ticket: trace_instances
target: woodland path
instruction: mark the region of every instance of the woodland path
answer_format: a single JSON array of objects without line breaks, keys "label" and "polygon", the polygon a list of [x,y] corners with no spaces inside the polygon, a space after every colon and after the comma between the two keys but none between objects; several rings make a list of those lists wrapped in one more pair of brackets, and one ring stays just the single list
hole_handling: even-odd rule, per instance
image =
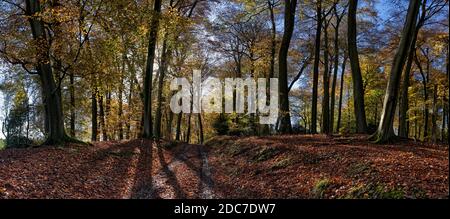
[{"label": "woodland path", "polygon": [[[128,198],[143,199],[156,199],[160,198],[165,199],[192,198],[211,199],[218,197],[214,194],[213,188],[214,184],[211,178],[211,170],[208,161],[208,154],[203,145],[183,144],[177,146],[169,156],[169,160],[164,154],[163,151],[159,146],[153,145],[153,152],[157,151],[152,157],[160,162],[161,168],[157,172],[152,174],[150,185],[134,194]],[[185,190],[191,190],[196,191],[197,194],[186,194]]]}]

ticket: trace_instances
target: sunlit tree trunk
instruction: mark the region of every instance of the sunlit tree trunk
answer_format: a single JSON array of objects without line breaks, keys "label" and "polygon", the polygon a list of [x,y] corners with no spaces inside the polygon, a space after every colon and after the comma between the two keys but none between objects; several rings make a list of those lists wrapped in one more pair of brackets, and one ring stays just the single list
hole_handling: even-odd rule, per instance
[{"label": "sunlit tree trunk", "polygon": [[397,102],[401,77],[402,70],[404,66],[406,60],[409,47],[413,38],[412,35],[416,22],[417,17],[419,12],[420,0],[411,0],[408,9],[406,20],[404,27],[402,31],[400,43],[399,47],[395,55],[393,63],[391,69],[383,105],[383,109],[379,125],[377,131],[371,138],[372,139],[379,143],[385,142],[391,140],[395,135],[393,129],[393,124],[394,118]]}]

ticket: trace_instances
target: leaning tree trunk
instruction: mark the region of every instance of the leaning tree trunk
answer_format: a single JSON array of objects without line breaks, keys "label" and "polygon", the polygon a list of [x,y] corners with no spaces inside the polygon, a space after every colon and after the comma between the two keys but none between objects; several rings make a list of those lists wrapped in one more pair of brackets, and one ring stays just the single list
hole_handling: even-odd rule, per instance
[{"label": "leaning tree trunk", "polygon": [[316,134],[317,132],[317,111],[318,89],[319,70],[320,58],[320,46],[321,42],[322,22],[322,15],[321,0],[318,0],[316,9],[317,23],[315,41],[315,53],[313,71],[313,83],[312,94],[311,127],[311,134]]},{"label": "leaning tree trunk", "polygon": [[54,144],[59,144],[63,143],[69,139],[65,132],[63,112],[61,96],[59,94],[59,88],[56,83],[53,74],[50,62],[50,58],[48,53],[49,47],[43,21],[35,15],[40,12],[40,5],[38,0],[26,0],[26,14],[29,18],[33,39],[40,44],[41,48],[42,48],[37,55],[38,59],[37,70],[40,79],[43,99],[45,108],[45,118],[47,126],[46,140],[45,144],[51,145]]},{"label": "leaning tree trunk", "polygon": [[410,85],[410,77],[411,77],[410,73],[414,56],[415,46],[415,41],[416,37],[414,37],[411,45],[409,49],[409,53],[407,62],[403,76],[403,83],[401,92],[401,96],[399,110],[399,136],[402,137],[407,138],[408,136],[408,129],[407,124],[408,116],[407,112],[409,107],[408,93],[408,89]]},{"label": "leaning tree trunk", "polygon": [[292,131],[290,114],[289,109],[288,81],[287,78],[287,60],[288,52],[294,28],[296,5],[297,7],[297,0],[285,0],[285,5],[284,32],[282,40],[280,47],[279,56],[279,88],[280,110],[280,133],[291,133]]},{"label": "leaning tree trunk", "polygon": [[[399,109],[399,136],[402,137],[407,138],[409,134],[409,127],[408,116],[407,112],[409,108],[409,104],[408,89],[410,85],[410,80],[411,74],[410,76],[411,69],[415,54],[416,48],[416,42],[418,34],[425,21],[426,17],[426,13],[425,6],[427,5],[422,5],[422,11],[417,24],[414,29],[411,43],[409,49],[408,59],[403,76],[403,84],[401,92],[400,104]],[[422,4],[426,4],[425,0]]]},{"label": "leaning tree trunk", "polygon": [[411,0],[409,6],[406,21],[402,33],[399,47],[394,58],[394,59],[390,74],[386,92],[383,105],[383,109],[381,119],[376,133],[370,138],[376,141],[374,142],[380,143],[392,140],[395,135],[393,129],[393,124],[397,102],[399,90],[401,74],[406,60],[409,47],[413,38],[412,36],[416,22],[417,17],[419,12],[420,0]]},{"label": "leaning tree trunk", "polygon": [[161,11],[161,0],[154,0],[154,6],[153,10],[154,14],[151,20],[149,41],[147,54],[146,69],[145,68],[143,97],[144,101],[143,108],[144,115],[143,116],[143,137],[148,139],[152,138],[152,123],[151,106],[152,102],[151,100],[152,84],[152,80],[154,63],[156,44],[158,34],[159,18],[159,14]]},{"label": "leaning tree trunk", "polygon": [[367,133],[367,127],[365,111],[364,96],[363,81],[360,68],[359,61],[357,46],[357,29],[356,16],[358,0],[349,0],[348,25],[348,49],[350,61],[351,70],[352,74],[353,90],[354,104],[354,111],[356,120],[357,132],[360,133]]}]

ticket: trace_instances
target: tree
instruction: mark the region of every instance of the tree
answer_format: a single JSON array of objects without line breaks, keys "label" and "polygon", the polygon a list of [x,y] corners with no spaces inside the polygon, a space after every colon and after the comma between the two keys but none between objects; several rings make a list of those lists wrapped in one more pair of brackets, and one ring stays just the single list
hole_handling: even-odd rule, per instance
[{"label": "tree", "polygon": [[279,129],[280,133],[288,133],[292,132],[291,122],[289,110],[289,97],[288,92],[287,69],[287,60],[288,52],[292,36],[294,30],[295,14],[297,4],[297,0],[285,0],[284,27],[284,32],[282,40],[280,47],[279,56],[279,88],[280,110],[280,127]]},{"label": "tree", "polygon": [[45,144],[49,145],[58,144],[62,144],[70,139],[66,134],[65,130],[61,96],[58,93],[59,88],[55,81],[48,51],[48,46],[47,37],[43,21],[38,18],[40,17],[35,15],[41,11],[41,8],[39,0],[26,0],[26,13],[28,17],[32,32],[33,37],[36,43],[38,43],[44,48],[37,53],[36,55],[38,62],[36,66],[37,73],[39,76],[42,88],[46,116],[45,117],[46,123],[48,124],[47,137]]},{"label": "tree", "polygon": [[[336,90],[337,80],[339,61],[340,52],[339,37],[339,30],[340,24],[343,18],[346,13],[346,7],[348,6],[344,6],[343,10],[339,15],[337,7],[338,5],[339,4],[335,4],[333,8],[333,12],[336,19],[336,23],[332,24],[334,28],[334,58],[333,75],[331,91],[330,110],[330,132],[333,133],[335,117],[335,106]],[[336,130],[339,131],[339,129]],[[340,101],[341,103],[341,98]]]},{"label": "tree", "polygon": [[354,110],[356,118],[356,125],[358,133],[367,133],[367,125],[366,120],[364,98],[363,87],[363,83],[359,64],[359,60],[357,46],[357,30],[356,15],[358,0],[349,0],[348,25],[347,27],[348,31],[347,39],[348,41],[348,50],[352,75],[353,87],[354,106]]},{"label": "tree", "polygon": [[156,43],[158,34],[159,18],[159,14],[161,11],[161,0],[154,0],[153,15],[150,22],[150,31],[148,45],[147,55],[147,59],[144,78],[143,91],[143,97],[144,101],[143,108],[144,113],[143,118],[144,123],[143,128],[143,137],[148,139],[152,138],[152,120],[151,107],[152,99],[151,95],[152,91],[152,80],[154,61],[155,57]]},{"label": "tree", "polygon": [[320,47],[321,43],[322,21],[323,23],[322,16],[322,4],[321,0],[318,0],[316,10],[316,22],[317,24],[316,29],[315,42],[314,49],[315,47],[314,58],[313,74],[312,101],[312,108],[311,113],[312,111],[311,122],[311,133],[316,135],[317,131],[317,110],[318,88],[319,69],[320,59]]},{"label": "tree", "polygon": [[399,46],[395,55],[391,69],[385,96],[384,100],[382,113],[380,122],[377,130],[375,134],[371,136],[370,140],[371,139],[378,143],[389,141],[395,136],[393,128],[393,122],[395,113],[399,90],[400,80],[401,75],[407,56],[408,49],[413,37],[413,31],[416,24],[417,17],[419,12],[420,0],[411,0],[409,4],[405,23],[402,32]]}]

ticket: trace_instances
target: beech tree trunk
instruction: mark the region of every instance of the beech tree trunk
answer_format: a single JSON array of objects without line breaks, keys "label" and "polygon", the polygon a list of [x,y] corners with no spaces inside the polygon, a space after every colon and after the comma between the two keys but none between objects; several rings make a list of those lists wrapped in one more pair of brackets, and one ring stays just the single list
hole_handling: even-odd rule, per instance
[{"label": "beech tree trunk", "polygon": [[279,88],[280,110],[280,127],[279,129],[280,133],[291,133],[292,131],[291,121],[289,109],[289,102],[287,73],[287,60],[288,52],[292,36],[294,30],[295,14],[297,4],[297,0],[285,0],[285,9],[284,28],[284,32],[282,40],[280,47],[279,56]]},{"label": "beech tree trunk", "polygon": [[380,122],[376,133],[371,138],[376,142],[380,143],[392,140],[395,135],[393,129],[393,124],[394,118],[397,102],[399,90],[401,74],[406,60],[409,47],[413,38],[412,37],[418,14],[420,4],[420,0],[411,0],[408,9],[406,20],[401,36],[400,44],[395,56],[391,69],[388,83],[383,105],[383,110],[381,116]]},{"label": "beech tree trunk", "polygon": [[106,128],[105,115],[103,101],[103,95],[100,95],[99,100],[99,107],[100,125],[102,133],[102,139],[103,141],[107,141],[107,133]]},{"label": "beech tree trunk", "polygon": [[324,30],[324,62],[323,83],[323,88],[322,109],[322,123],[321,132],[324,134],[330,134],[330,101],[330,93],[329,89],[330,85],[329,76],[329,54],[328,33],[328,28],[329,22],[325,21]]},{"label": "beech tree trunk", "polygon": [[317,111],[318,89],[319,70],[320,58],[320,49],[321,43],[322,21],[322,13],[321,0],[318,0],[316,9],[317,23],[315,41],[315,52],[314,56],[313,77],[312,99],[311,122],[311,134],[316,134],[317,132]]},{"label": "beech tree trunk", "polygon": [[181,129],[182,113],[183,112],[180,112],[177,117],[176,135],[175,139],[176,141],[180,141]]},{"label": "beech tree trunk", "polygon": [[338,106],[338,114],[336,131],[339,132],[340,130],[341,120],[342,114],[342,110],[343,92],[344,82],[345,70],[347,59],[347,57],[344,53],[344,61],[343,61],[341,69],[342,69],[340,83],[340,90]]},{"label": "beech tree trunk", "polygon": [[168,48],[168,34],[166,33],[164,37],[162,48],[161,61],[161,65],[159,69],[158,87],[157,100],[157,105],[155,117],[154,131],[154,135],[156,139],[160,139],[162,137],[161,132],[162,109],[162,108],[164,81],[164,80],[167,69],[168,63],[168,53],[170,52]]},{"label": "beech tree trunk", "polygon": [[94,74],[93,77],[93,85],[91,97],[91,128],[92,126],[91,135],[91,141],[95,142],[96,141],[98,140],[97,135],[98,137],[98,124],[97,117],[98,119],[97,110],[97,89],[95,84],[94,86],[95,76]]},{"label": "beech tree trunk", "polygon": [[336,19],[336,25],[334,29],[334,58],[333,75],[331,91],[330,110],[330,133],[334,133],[335,110],[336,89],[337,84],[337,80],[339,61],[339,54],[340,50],[339,45],[339,30],[341,19],[337,13],[336,8],[336,4],[334,7],[334,11]]},{"label": "beech tree trunk", "polygon": [[144,82],[143,89],[144,87],[143,96],[144,100],[143,109],[144,113],[143,120],[144,121],[143,128],[143,137],[147,139],[152,138],[152,115],[151,108],[152,100],[151,96],[152,90],[152,80],[154,63],[156,44],[158,33],[159,19],[159,15],[161,11],[161,0],[155,0],[153,9],[154,15],[151,20],[149,41],[147,55],[146,68],[144,78]]},{"label": "beech tree trunk", "polygon": [[59,88],[56,83],[53,74],[48,52],[49,48],[43,22],[35,15],[41,11],[39,0],[26,0],[26,15],[30,18],[28,18],[31,28],[33,39],[37,42],[44,48],[36,54],[38,61],[36,68],[40,79],[43,102],[45,109],[46,136],[46,140],[44,144],[51,145],[59,144],[63,143],[69,139],[65,132],[63,112],[61,96],[59,94]]},{"label": "beech tree trunk", "polygon": [[356,121],[357,133],[367,133],[367,127],[365,111],[364,96],[363,81],[360,68],[359,61],[357,46],[357,29],[356,16],[358,0],[349,0],[348,25],[348,49],[350,61],[351,70],[352,74],[353,90],[354,104],[354,110]]},{"label": "beech tree trunk", "polygon": [[76,119],[75,110],[75,97],[74,78],[74,74],[71,72],[69,75],[69,80],[70,86],[69,84],[70,100],[70,133],[71,137],[76,137],[75,126]]}]

